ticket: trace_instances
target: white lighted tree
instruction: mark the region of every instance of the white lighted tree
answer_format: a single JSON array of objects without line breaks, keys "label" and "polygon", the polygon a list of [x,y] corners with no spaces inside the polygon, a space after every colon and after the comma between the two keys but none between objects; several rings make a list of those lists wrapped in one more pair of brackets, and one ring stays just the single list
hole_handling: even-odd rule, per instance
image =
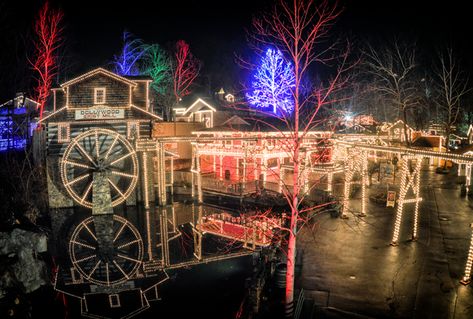
[{"label": "white lighted tree", "polygon": [[287,62],[279,50],[269,48],[261,60],[261,64],[253,75],[252,88],[251,92],[247,94],[248,101],[252,105],[260,108],[264,110],[270,110],[276,114],[285,114],[292,113],[294,106],[294,100],[292,92],[295,85],[295,79],[294,70],[290,62]]}]

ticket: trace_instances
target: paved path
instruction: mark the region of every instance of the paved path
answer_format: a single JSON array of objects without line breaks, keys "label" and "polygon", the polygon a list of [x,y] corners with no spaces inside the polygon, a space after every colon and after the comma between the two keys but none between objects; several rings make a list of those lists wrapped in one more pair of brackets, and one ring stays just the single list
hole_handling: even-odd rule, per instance
[{"label": "paved path", "polygon": [[[398,247],[390,247],[396,209],[384,207],[368,202],[368,216],[364,218],[357,217],[356,212],[347,220],[332,218],[328,215],[320,215],[317,222],[300,233],[299,246],[304,251],[302,272],[295,283],[306,291],[306,297],[314,300],[315,306],[312,318],[443,318],[462,319],[473,318],[473,286],[464,286],[459,283],[467,257],[471,232],[469,225],[473,220],[473,202],[459,196],[459,187],[456,183],[456,177],[436,174],[431,170],[422,172],[423,178],[421,192],[424,199],[420,207],[420,224],[417,242],[410,241],[412,229],[413,213],[409,208],[405,211]],[[355,199],[352,206],[356,208],[360,205]],[[310,317],[305,310],[305,317]]]}]

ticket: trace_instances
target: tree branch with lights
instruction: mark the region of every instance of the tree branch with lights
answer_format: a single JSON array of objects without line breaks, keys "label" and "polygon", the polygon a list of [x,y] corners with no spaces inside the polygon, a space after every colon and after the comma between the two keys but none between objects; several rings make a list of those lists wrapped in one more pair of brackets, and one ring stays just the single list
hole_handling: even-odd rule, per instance
[{"label": "tree branch with lights", "polygon": [[[247,96],[249,103],[258,108],[258,112],[262,115],[264,109],[272,109],[266,115],[281,121],[285,126],[284,130],[261,117],[260,121],[280,133],[282,138],[287,140],[285,144],[286,151],[292,162],[293,177],[292,185],[287,185],[283,193],[290,208],[288,225],[286,291],[285,301],[286,305],[286,314],[291,314],[293,310],[296,243],[296,237],[301,227],[300,223],[301,211],[310,212],[312,208],[302,208],[301,204],[310,190],[303,182],[304,178],[303,163],[308,160],[302,145],[310,132],[327,124],[328,119],[319,112],[342,98],[335,95],[348,83],[348,79],[342,76],[353,66],[348,61],[349,46],[338,53],[334,50],[337,43],[327,41],[330,29],[341,12],[337,5],[327,1],[299,0],[287,1],[279,0],[270,12],[264,13],[253,20],[253,32],[249,34],[250,45],[261,58],[261,66],[255,73],[251,91]],[[333,75],[326,82],[310,80],[309,75],[315,64],[334,69]]]},{"label": "tree branch with lights", "polygon": [[40,118],[42,118],[45,103],[50,93],[54,76],[57,74],[57,51],[63,43],[62,39],[63,27],[61,26],[63,18],[63,12],[57,9],[51,9],[49,2],[45,2],[39,13],[34,25],[34,32],[36,36],[34,43],[34,56],[30,63],[36,74],[35,98],[39,105]]}]

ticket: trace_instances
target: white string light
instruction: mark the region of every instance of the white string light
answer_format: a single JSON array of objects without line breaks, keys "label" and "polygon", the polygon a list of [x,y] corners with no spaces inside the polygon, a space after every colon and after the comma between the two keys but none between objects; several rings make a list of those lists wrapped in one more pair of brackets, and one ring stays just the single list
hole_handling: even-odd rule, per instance
[{"label": "white string light", "polygon": [[464,275],[461,281],[460,282],[465,285],[468,285],[471,281],[471,273],[473,262],[473,223],[469,225],[472,231],[472,232],[470,244],[469,251],[466,264],[465,267]]}]

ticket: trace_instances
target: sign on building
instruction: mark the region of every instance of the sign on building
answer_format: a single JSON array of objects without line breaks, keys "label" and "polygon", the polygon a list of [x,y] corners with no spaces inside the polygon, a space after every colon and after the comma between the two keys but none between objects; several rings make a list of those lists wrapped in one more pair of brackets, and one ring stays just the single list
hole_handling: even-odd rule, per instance
[{"label": "sign on building", "polygon": [[109,119],[123,119],[125,114],[124,109],[111,108],[105,107],[101,107],[97,108],[91,108],[87,109],[75,110],[75,120],[88,120]]}]

